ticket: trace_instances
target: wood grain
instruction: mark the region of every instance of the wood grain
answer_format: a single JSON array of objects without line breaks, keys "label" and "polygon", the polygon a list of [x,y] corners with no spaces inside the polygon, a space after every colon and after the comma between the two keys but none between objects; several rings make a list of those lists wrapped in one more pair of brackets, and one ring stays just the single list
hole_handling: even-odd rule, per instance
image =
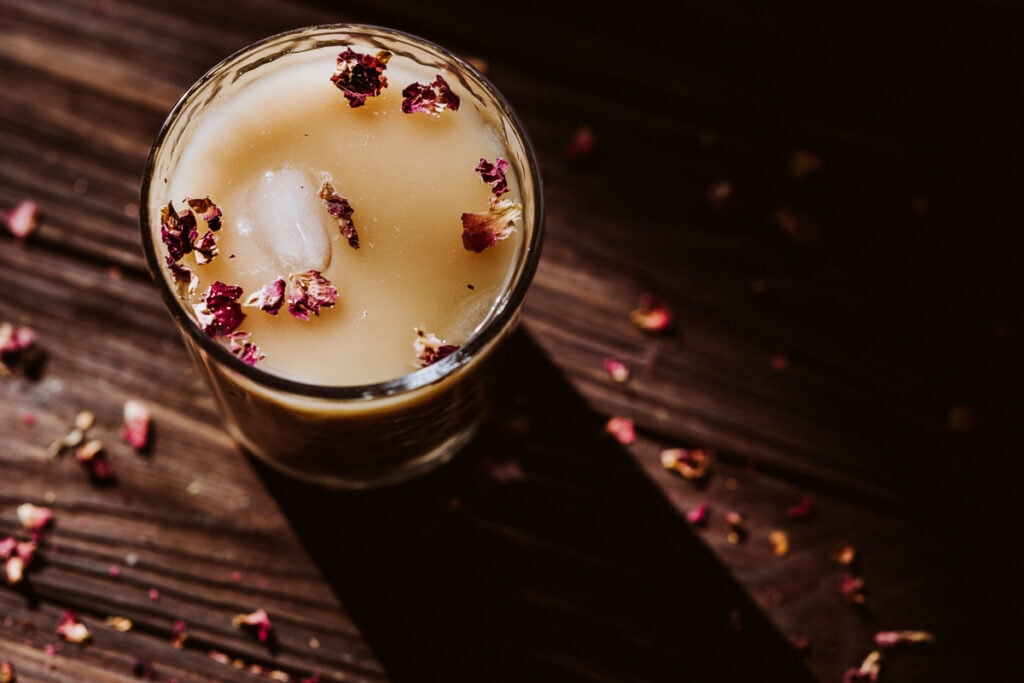
[{"label": "wood grain", "polygon": [[[53,508],[56,517],[25,585],[0,588],[0,661],[11,661],[21,681],[129,681],[152,666],[156,680],[497,681],[839,680],[870,651],[878,630],[913,628],[934,631],[937,645],[885,654],[885,680],[1011,680],[1016,673],[1017,628],[1004,628],[1006,606],[1017,604],[1019,568],[1009,563],[1024,387],[1013,151],[1021,143],[1011,75],[1022,16],[1002,3],[958,1],[919,14],[907,5],[881,15],[852,3],[748,8],[739,3],[683,4],[672,18],[654,6],[530,3],[505,8],[462,2],[122,2],[115,0],[0,0],[0,213],[29,197],[40,205],[41,228],[24,243],[0,233],[0,321],[36,329],[46,360],[35,373],[0,376],[0,537],[26,537],[15,512],[23,501]],[[235,450],[146,273],[137,228],[139,181],[152,140],[173,103],[206,69],[249,42],[290,27],[334,21],[377,23],[421,34],[481,63],[521,117],[537,148],[545,179],[547,240],[491,423],[451,467],[408,485],[357,495],[331,494],[284,479]],[[91,412],[117,481],[95,486],[72,456],[46,453],[83,409]],[[142,399],[154,410],[155,441],[149,453],[135,453],[116,434],[125,400]],[[661,450],[704,446],[716,454],[709,479],[689,482],[660,466]],[[675,326],[659,336],[636,329],[628,315],[645,292],[666,298]],[[233,616],[259,608],[270,613],[276,638],[268,646],[232,625]],[[88,645],[66,643],[54,631],[65,610],[74,610],[94,633]],[[634,419],[639,439],[619,445],[602,431],[612,414]],[[845,572],[865,579],[869,602],[852,606],[835,588]],[[594,131],[594,153],[571,159],[565,149],[581,125]],[[631,366],[629,382],[613,383],[600,364],[611,356]],[[747,537],[730,543],[725,512],[742,513]],[[775,558],[767,538],[780,529],[789,535],[790,554]],[[858,548],[860,563],[841,567],[832,556],[845,543]],[[811,518],[794,521],[786,510],[807,496],[815,502]],[[707,526],[688,526],[683,514],[709,503]],[[133,621],[125,633],[106,623],[112,615]],[[177,649],[171,641],[181,619],[188,637]],[[797,652],[788,639],[809,639],[810,650]]]}]

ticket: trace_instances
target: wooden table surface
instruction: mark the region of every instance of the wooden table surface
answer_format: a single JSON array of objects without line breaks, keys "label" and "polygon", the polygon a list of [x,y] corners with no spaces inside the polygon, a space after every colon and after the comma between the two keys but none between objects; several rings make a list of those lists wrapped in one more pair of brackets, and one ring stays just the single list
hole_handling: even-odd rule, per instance
[{"label": "wooden table surface", "polygon": [[[682,3],[674,18],[640,4],[557,3],[235,2],[80,0],[0,0],[0,213],[31,199],[39,208],[38,229],[24,240],[0,230],[0,322],[37,332],[34,359],[7,354],[0,382],[0,538],[30,539],[17,513],[24,502],[51,509],[54,517],[21,581],[0,581],[0,658],[20,681],[811,681],[840,681],[875,649],[879,631],[925,631],[935,642],[882,648],[879,673],[883,681],[1022,680],[1016,463],[1021,455],[1021,243],[1014,174],[1020,143],[1018,12],[997,2],[951,2],[927,11],[799,2],[775,13],[731,3]],[[418,33],[480,62],[520,114],[536,145],[546,183],[548,240],[503,376],[502,402],[477,439],[449,467],[405,485],[360,494],[319,491],[268,471],[233,448],[145,270],[137,220],[140,175],[152,140],[175,99],[207,68],[252,40],[292,27],[338,20],[380,24]],[[87,437],[100,440],[116,479],[98,485],[73,458],[47,452],[85,409],[96,417]],[[153,414],[153,447],[139,455],[118,436],[123,404],[143,400]],[[638,330],[629,315],[647,292],[668,301],[675,323],[660,335]],[[707,449],[713,461],[703,482],[663,468],[661,452],[670,448]],[[272,636],[264,642],[232,619],[262,609],[270,616]],[[67,642],[56,630],[68,610],[92,632],[87,643]],[[637,440],[622,444],[604,430],[611,416],[633,419]],[[607,357],[629,365],[629,381],[614,382],[602,367]],[[582,154],[569,151],[584,128],[594,144]],[[774,553],[773,531],[786,534],[788,553]],[[839,561],[844,546],[857,551],[852,564]],[[704,503],[705,524],[687,521]]]}]

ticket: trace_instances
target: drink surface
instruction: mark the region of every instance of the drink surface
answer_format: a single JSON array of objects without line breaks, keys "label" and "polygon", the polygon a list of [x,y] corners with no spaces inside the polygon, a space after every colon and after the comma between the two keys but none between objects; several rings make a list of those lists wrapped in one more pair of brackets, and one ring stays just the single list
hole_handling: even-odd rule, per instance
[{"label": "drink surface", "polygon": [[[387,381],[407,374],[421,366],[413,346],[419,329],[451,344],[462,344],[487,320],[511,276],[522,238],[521,225],[506,239],[476,254],[462,246],[462,213],[486,212],[493,194],[475,168],[480,161],[509,156],[494,120],[452,75],[443,76],[462,101],[458,111],[403,114],[402,89],[411,82],[430,83],[438,73],[394,54],[385,72],[389,87],[354,109],[330,80],[340,48],[330,47],[306,53],[217,102],[203,117],[166,185],[167,199],[180,209],[186,198],[209,197],[223,211],[223,227],[216,233],[219,256],[202,265],[189,253],[182,261],[201,281],[190,305],[215,281],[243,287],[242,301],[276,278],[316,269],[338,289],[337,303],[305,321],[289,315],[286,304],[276,316],[249,306],[240,327],[265,355],[257,367],[284,377],[313,384],[347,386]],[[351,206],[360,248],[351,247],[317,193],[325,179]],[[509,167],[507,198],[519,202],[519,182]]]}]

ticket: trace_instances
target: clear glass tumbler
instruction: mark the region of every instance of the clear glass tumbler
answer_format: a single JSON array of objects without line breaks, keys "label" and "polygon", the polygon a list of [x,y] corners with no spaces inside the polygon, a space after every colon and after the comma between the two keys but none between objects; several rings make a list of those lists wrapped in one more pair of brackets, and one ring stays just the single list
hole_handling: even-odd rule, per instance
[{"label": "clear glass tumbler", "polygon": [[[516,114],[495,87],[469,63],[433,43],[399,31],[367,25],[339,24],[308,27],[272,36],[239,51],[211,69],[188,90],[171,111],[155,141],[142,180],[140,210],[142,242],[151,275],[188,348],[207,379],[228,432],[243,450],[293,477],[335,488],[363,488],[401,481],[447,461],[473,437],[489,405],[489,383],[498,350],[514,329],[540,257],[544,220],[542,183],[533,148]],[[162,232],[168,199],[168,184],[206,116],[292,62],[326,57],[332,69],[336,55],[348,49],[362,55],[388,55],[394,64],[402,60],[440,74],[462,94],[462,105],[484,114],[506,152],[509,179],[514,179],[522,207],[511,270],[489,313],[456,350],[423,367],[411,365],[407,374],[373,383],[345,385],[297,380],[247,360],[222,336],[212,335],[196,316],[196,291],[189,292],[171,266],[173,259]],[[209,164],[221,163],[220,155],[210,155]]]}]

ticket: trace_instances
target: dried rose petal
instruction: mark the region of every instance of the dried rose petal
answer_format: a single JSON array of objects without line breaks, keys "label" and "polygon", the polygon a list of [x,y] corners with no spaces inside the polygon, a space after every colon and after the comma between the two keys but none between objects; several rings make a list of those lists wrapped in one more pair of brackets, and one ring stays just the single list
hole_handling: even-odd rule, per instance
[{"label": "dried rose petal", "polygon": [[56,630],[56,634],[69,642],[78,643],[85,643],[91,638],[91,634],[88,628],[84,624],[79,621],[75,612],[69,610],[64,612],[60,620]]},{"label": "dried rose petal", "polygon": [[790,519],[805,519],[811,517],[814,511],[814,502],[812,498],[808,496],[805,496],[797,503],[788,508],[787,513]]},{"label": "dried rose petal", "polygon": [[9,355],[18,354],[30,350],[35,344],[37,340],[37,335],[34,329],[24,326],[15,326],[7,322],[0,324],[0,354]]},{"label": "dried rose petal", "polygon": [[176,649],[183,649],[184,645],[188,638],[186,622],[182,619],[178,619],[173,626],[171,634],[172,635],[171,642],[172,646]]},{"label": "dried rose petal", "polygon": [[131,631],[134,625],[131,619],[118,616],[108,616],[103,623],[120,632],[126,632]]},{"label": "dried rose petal", "polygon": [[602,367],[612,380],[618,383],[625,383],[629,378],[631,373],[628,365],[621,361],[610,357],[603,359]]},{"label": "dried rose petal", "polygon": [[179,297],[186,298],[191,297],[196,292],[199,283],[199,279],[191,269],[178,263],[169,255],[166,259],[166,264],[172,274]]},{"label": "dried rose petal", "polygon": [[622,444],[629,445],[636,441],[636,437],[634,420],[630,418],[621,416],[613,416],[605,423],[605,431]]},{"label": "dried rose petal", "polygon": [[726,537],[728,542],[734,545],[741,543],[746,539],[749,533],[744,517],[739,513],[735,511],[728,511],[725,515],[725,520],[727,535]]},{"label": "dried rose petal", "polygon": [[19,556],[13,556],[4,560],[2,566],[4,582],[10,586],[15,586],[19,584],[23,581],[27,563]]},{"label": "dried rose petal", "polygon": [[324,180],[319,190],[319,194],[329,214],[337,220],[341,234],[345,237],[351,247],[357,249],[359,248],[359,238],[354,223],[351,219],[354,211],[347,199],[340,196],[329,181]]},{"label": "dried rose petal", "polygon": [[453,353],[459,349],[460,345],[446,343],[433,334],[417,328],[416,333],[416,337],[413,344],[417,359],[420,361],[420,367],[425,367],[437,362]]},{"label": "dried rose petal", "polygon": [[480,213],[463,213],[461,218],[463,227],[462,239],[465,249],[478,253],[491,246],[507,238],[515,229],[515,224],[519,220],[522,211],[519,202],[505,199],[501,200],[492,197],[488,211]]},{"label": "dried rose petal", "polygon": [[834,553],[832,556],[835,561],[840,564],[848,567],[853,565],[857,560],[857,553],[856,548],[852,545],[847,544]]},{"label": "dried rose petal", "polygon": [[242,288],[215,281],[204,294],[202,302],[193,306],[199,324],[202,330],[211,336],[216,337],[224,336],[234,331],[241,323],[245,316],[238,301],[242,293]]},{"label": "dried rose petal", "polygon": [[595,137],[593,129],[589,126],[583,125],[575,129],[567,146],[565,152],[566,156],[570,161],[589,157],[593,154],[595,147]]},{"label": "dried rose petal", "polygon": [[427,85],[413,83],[403,89],[402,111],[407,114],[416,113],[425,113],[438,115],[446,109],[457,111],[460,105],[460,98],[451,89],[441,75],[437,75],[434,81]]},{"label": "dried rose petal", "polygon": [[702,502],[686,513],[686,518],[689,523],[700,526],[706,524],[709,516],[710,510],[708,503]]},{"label": "dried rose petal", "polygon": [[114,476],[113,468],[105,453],[103,445],[99,440],[93,439],[78,447],[75,452],[75,458],[86,470],[94,481],[110,481]]},{"label": "dried rose petal", "polygon": [[789,552],[790,546],[788,536],[784,531],[778,530],[773,530],[769,535],[768,539],[771,546],[773,555],[777,557],[785,557]]},{"label": "dried rose petal", "polygon": [[212,261],[219,253],[219,251],[213,231],[208,231],[197,239],[193,245],[193,249],[197,265],[205,265]]},{"label": "dried rose petal", "polygon": [[199,215],[207,224],[210,231],[215,232],[221,229],[222,213],[220,209],[208,196],[201,199],[191,198],[187,198],[186,201],[192,210]]},{"label": "dried rose petal", "polygon": [[875,634],[874,638],[876,645],[882,648],[886,648],[906,644],[934,643],[935,639],[934,635],[928,631],[916,630],[897,630],[895,631],[882,631]]},{"label": "dried rose petal", "polygon": [[283,303],[286,286],[286,281],[279,277],[272,282],[264,286],[259,290],[247,298],[243,305],[257,307],[266,312],[272,315],[277,315]]},{"label": "dried rose petal", "polygon": [[673,318],[671,310],[667,302],[651,293],[645,293],[640,296],[637,306],[630,314],[630,318],[634,325],[645,331],[652,332],[662,332],[669,328]]},{"label": "dried rose petal", "polygon": [[29,503],[23,503],[18,506],[16,513],[19,520],[25,529],[34,532],[40,532],[46,529],[53,523],[54,515],[50,508],[39,506]]},{"label": "dried rose petal", "polygon": [[0,683],[16,683],[17,677],[13,665],[8,661],[5,660],[0,663]]},{"label": "dried rose petal", "polygon": [[316,270],[310,270],[303,273],[294,274],[289,277],[287,294],[288,304],[288,310],[293,316],[302,320],[308,320],[310,314],[319,315],[320,308],[331,308],[335,303],[338,296],[337,289]]},{"label": "dried rose petal", "polygon": [[728,181],[720,181],[711,185],[708,190],[708,200],[711,205],[715,207],[721,207],[732,197],[734,190],[732,183]]},{"label": "dried rose petal", "polygon": [[37,203],[29,199],[24,199],[4,215],[4,222],[8,230],[14,237],[23,242],[37,230],[39,223],[39,211]]},{"label": "dried rose petal", "polygon": [[877,683],[880,670],[881,656],[881,652],[876,650],[871,652],[864,660],[859,668],[853,669],[849,669],[844,673],[843,683]]},{"label": "dried rose petal", "polygon": [[820,230],[817,223],[807,215],[783,208],[775,211],[772,215],[772,219],[776,226],[796,245],[814,245],[820,241]]},{"label": "dried rose petal", "polygon": [[252,366],[263,360],[265,356],[257,345],[249,340],[250,332],[236,331],[227,335],[228,343],[228,347],[231,352],[246,364]]},{"label": "dried rose petal", "polygon": [[198,229],[195,216],[191,211],[187,210],[180,213],[173,207],[173,202],[169,202],[161,211],[161,239],[168,249],[168,253],[174,261],[178,261],[185,255],[191,252],[195,241],[198,235]]},{"label": "dried rose petal", "polygon": [[506,172],[509,167],[509,161],[497,156],[494,163],[488,162],[485,158],[481,158],[475,169],[481,176],[484,183],[489,184],[493,195],[497,197],[508,192],[508,186],[506,176]]},{"label": "dried rose petal", "polygon": [[134,677],[142,679],[151,680],[156,679],[156,672],[153,666],[149,661],[134,657],[132,659],[132,673]]},{"label": "dried rose petal", "polygon": [[795,179],[801,179],[820,169],[823,165],[823,159],[813,152],[806,150],[796,150],[791,153],[789,161],[789,174]]},{"label": "dried rose petal", "polygon": [[697,481],[704,479],[708,474],[713,457],[712,452],[704,449],[671,448],[663,450],[660,456],[663,467],[676,472],[687,479]]},{"label": "dried rose petal", "polygon": [[389,51],[381,50],[374,56],[354,52],[350,47],[338,54],[335,71],[331,77],[332,82],[343,93],[351,108],[363,106],[368,97],[379,95],[383,88],[387,87],[387,79],[383,74],[392,55]]},{"label": "dried rose petal", "polygon": [[860,605],[865,604],[867,599],[865,588],[865,582],[863,578],[847,573],[841,576],[839,580],[838,587],[839,593],[852,603]]},{"label": "dried rose petal", "polygon": [[262,609],[257,609],[249,614],[240,614],[235,616],[232,621],[233,625],[237,628],[248,627],[255,629],[259,642],[268,642],[273,628],[267,612]]},{"label": "dried rose petal", "polygon": [[123,413],[122,424],[119,431],[119,436],[133,448],[137,451],[144,451],[148,445],[150,430],[151,414],[148,405],[139,400],[129,399],[123,404]]}]

